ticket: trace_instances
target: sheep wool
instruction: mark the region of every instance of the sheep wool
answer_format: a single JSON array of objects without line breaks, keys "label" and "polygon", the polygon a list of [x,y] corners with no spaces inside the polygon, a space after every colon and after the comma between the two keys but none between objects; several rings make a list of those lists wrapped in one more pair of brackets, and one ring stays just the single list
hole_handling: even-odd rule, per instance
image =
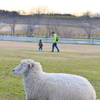
[{"label": "sheep wool", "polygon": [[26,59],[28,60],[22,60],[20,64],[12,70],[15,75],[22,75],[23,77],[25,90],[26,96],[26,100],[96,100],[96,93],[93,87],[87,79],[81,76],[71,74],[59,73],[49,73],[43,72],[41,64],[30,59]]}]

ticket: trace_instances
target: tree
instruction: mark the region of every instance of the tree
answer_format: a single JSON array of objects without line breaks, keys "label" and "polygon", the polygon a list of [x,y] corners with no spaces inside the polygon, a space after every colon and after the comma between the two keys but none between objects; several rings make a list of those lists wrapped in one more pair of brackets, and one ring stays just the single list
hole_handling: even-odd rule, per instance
[{"label": "tree", "polygon": [[39,26],[38,29],[38,38],[40,35],[40,31],[41,21],[43,16],[46,12],[47,10],[47,6],[40,6],[36,8],[33,8],[31,11],[31,15],[34,16],[33,19],[35,17],[36,22],[37,20],[37,25]]},{"label": "tree", "polygon": [[89,18],[91,16],[92,12],[91,11],[87,11],[83,13],[82,17]]},{"label": "tree", "polygon": [[84,29],[87,34],[87,38],[90,39],[92,34],[93,25],[92,20],[94,20],[90,17],[91,15],[91,11],[86,11],[88,12],[83,13],[82,19],[79,20],[81,21],[77,20],[79,21],[78,25],[83,29]]},{"label": "tree", "polygon": [[[2,15],[0,15],[0,30],[4,27],[6,26],[4,19],[4,16]],[[0,12],[1,12],[1,11],[0,10]]]},{"label": "tree", "polygon": [[26,22],[24,23],[26,23],[23,28],[25,30],[26,34],[27,37],[31,37],[34,33],[34,30],[37,23],[36,22],[35,18],[31,17],[29,17],[25,20]]},{"label": "tree", "polygon": [[0,23],[0,30],[5,26],[6,26],[4,23]]},{"label": "tree", "polygon": [[13,11],[11,14],[10,16],[9,14],[9,18],[7,17],[6,23],[9,24],[9,25],[11,29],[11,36],[14,35],[15,35],[15,29],[17,22],[19,18],[19,14],[17,12]]}]

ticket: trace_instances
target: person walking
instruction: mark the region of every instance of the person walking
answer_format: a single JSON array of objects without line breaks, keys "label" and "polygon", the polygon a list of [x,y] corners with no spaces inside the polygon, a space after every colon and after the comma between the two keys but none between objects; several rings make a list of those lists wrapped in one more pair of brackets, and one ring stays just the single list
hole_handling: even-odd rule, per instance
[{"label": "person walking", "polygon": [[49,52],[54,52],[54,46],[57,50],[57,52],[61,52],[60,51],[57,45],[58,41],[58,37],[56,33],[54,32],[52,32],[53,40],[52,47],[52,51]]},{"label": "person walking", "polygon": [[39,39],[38,47],[39,45],[39,49],[37,50],[42,51],[43,44],[41,39],[40,41]]}]

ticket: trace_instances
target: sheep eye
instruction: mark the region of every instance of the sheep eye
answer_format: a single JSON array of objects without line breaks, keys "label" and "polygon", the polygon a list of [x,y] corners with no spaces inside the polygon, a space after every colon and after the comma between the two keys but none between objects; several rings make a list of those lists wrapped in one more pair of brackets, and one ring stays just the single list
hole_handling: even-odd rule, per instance
[{"label": "sheep eye", "polygon": [[21,66],[23,67],[28,67],[25,65],[25,64]]}]

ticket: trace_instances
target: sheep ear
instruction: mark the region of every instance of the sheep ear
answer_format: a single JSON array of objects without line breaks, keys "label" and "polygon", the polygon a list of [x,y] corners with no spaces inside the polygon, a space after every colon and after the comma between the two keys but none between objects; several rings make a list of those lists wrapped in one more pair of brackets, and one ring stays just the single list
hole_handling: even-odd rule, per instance
[{"label": "sheep ear", "polygon": [[28,68],[32,68],[34,66],[32,64],[28,64]]}]

